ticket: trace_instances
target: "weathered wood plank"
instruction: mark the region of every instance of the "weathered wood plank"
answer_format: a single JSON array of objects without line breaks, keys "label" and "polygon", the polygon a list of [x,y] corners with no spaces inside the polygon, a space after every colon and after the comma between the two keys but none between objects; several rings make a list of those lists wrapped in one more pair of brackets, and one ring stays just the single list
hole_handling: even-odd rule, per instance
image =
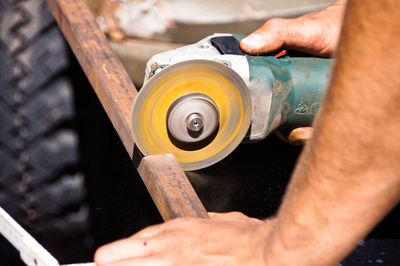
[{"label": "weathered wood plank", "polygon": [[140,174],[158,209],[164,220],[180,217],[189,217],[208,218],[208,215],[205,209],[175,157],[167,154],[168,155],[154,155],[143,158],[138,168]]}]

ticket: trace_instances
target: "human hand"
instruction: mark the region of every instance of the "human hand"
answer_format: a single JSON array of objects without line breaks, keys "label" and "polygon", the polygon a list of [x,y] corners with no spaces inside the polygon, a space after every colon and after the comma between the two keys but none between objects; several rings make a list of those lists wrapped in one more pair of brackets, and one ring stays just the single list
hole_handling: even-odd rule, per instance
[{"label": "human hand", "polygon": [[271,221],[265,222],[254,218],[250,218],[241,213],[233,212],[221,214],[210,214],[211,219],[178,218],[159,225],[149,227],[126,239],[119,240],[99,248],[95,255],[95,262],[97,266],[108,265],[118,266],[127,265],[131,266],[138,265],[221,265],[265,265],[264,256],[267,236],[270,229]]},{"label": "human hand", "polygon": [[274,18],[269,20],[261,27],[240,42],[241,49],[247,53],[252,54],[261,54],[271,52],[281,48],[286,48],[308,53],[312,55],[321,56],[328,56],[332,55],[336,48],[338,42],[346,0],[339,0],[325,9],[307,14],[295,19],[290,19]]},{"label": "human hand", "polygon": [[[286,48],[300,51],[319,56],[328,56],[332,55],[336,48],[338,42],[346,0],[339,0],[330,6],[320,11],[310,13],[295,19],[290,19],[274,18],[269,20],[261,27],[240,42],[241,49],[247,53],[252,54],[260,54],[272,52],[281,48]],[[283,132],[278,131],[277,135],[281,138],[290,143],[296,145],[303,145],[307,140],[311,138],[313,131],[312,127],[300,127],[291,131]]]},{"label": "human hand", "polygon": [[312,137],[313,133],[313,128],[311,127],[300,127],[292,130],[277,130],[276,133],[277,136],[287,142],[293,145],[303,145]]}]

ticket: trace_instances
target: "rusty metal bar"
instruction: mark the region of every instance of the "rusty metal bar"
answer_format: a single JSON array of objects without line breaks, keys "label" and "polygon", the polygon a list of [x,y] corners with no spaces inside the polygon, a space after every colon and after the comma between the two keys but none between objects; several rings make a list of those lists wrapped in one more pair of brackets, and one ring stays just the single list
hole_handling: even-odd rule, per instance
[{"label": "rusty metal bar", "polygon": [[[58,24],[90,82],[106,112],[131,158],[134,156],[134,143],[130,128],[130,112],[137,92],[124,68],[110,48],[105,35],[100,30],[92,14],[83,0],[46,0]],[[159,210],[162,216],[166,219],[185,216],[200,217],[207,217],[206,211],[183,171],[172,155],[159,155],[157,156],[145,157],[142,161],[139,172]]]},{"label": "rusty metal bar", "polygon": [[134,144],[130,128],[130,111],[137,92],[124,68],[110,48],[104,35],[98,27],[92,14],[86,5],[83,0],[46,0],[57,22],[90,82],[107,114],[114,126],[130,156],[133,154]]},{"label": "rusty metal bar", "polygon": [[208,218],[208,215],[206,211],[175,157],[172,155],[154,155],[143,158],[139,166],[138,170],[144,182],[164,220],[180,217],[191,217]]}]

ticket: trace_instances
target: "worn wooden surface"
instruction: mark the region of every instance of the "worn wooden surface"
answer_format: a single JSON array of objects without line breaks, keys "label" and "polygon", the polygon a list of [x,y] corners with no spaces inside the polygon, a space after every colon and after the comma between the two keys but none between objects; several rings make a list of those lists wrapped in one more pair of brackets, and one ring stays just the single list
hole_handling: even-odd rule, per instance
[{"label": "worn wooden surface", "polygon": [[[105,36],[98,27],[92,14],[83,0],[46,0],[57,22],[85,73],[131,158],[134,153],[134,143],[130,128],[130,112],[137,92],[124,68],[112,51]],[[164,219],[168,219],[185,216],[198,217],[207,217],[207,213],[198,197],[176,159],[171,155],[159,155],[144,158],[141,164],[139,172]]]},{"label": "worn wooden surface", "polygon": [[139,166],[138,170],[160,213],[164,220],[180,217],[191,217],[208,218],[208,215],[206,211],[176,159],[173,155],[154,155],[143,158]]}]

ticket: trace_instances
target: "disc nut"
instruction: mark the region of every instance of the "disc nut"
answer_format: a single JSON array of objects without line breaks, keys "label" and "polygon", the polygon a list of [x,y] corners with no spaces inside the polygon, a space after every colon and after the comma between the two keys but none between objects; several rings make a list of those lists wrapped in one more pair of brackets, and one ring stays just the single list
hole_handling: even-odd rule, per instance
[{"label": "disc nut", "polygon": [[202,130],[204,125],[203,119],[201,115],[197,113],[192,113],[187,117],[186,122],[187,129],[191,131],[197,132]]}]

